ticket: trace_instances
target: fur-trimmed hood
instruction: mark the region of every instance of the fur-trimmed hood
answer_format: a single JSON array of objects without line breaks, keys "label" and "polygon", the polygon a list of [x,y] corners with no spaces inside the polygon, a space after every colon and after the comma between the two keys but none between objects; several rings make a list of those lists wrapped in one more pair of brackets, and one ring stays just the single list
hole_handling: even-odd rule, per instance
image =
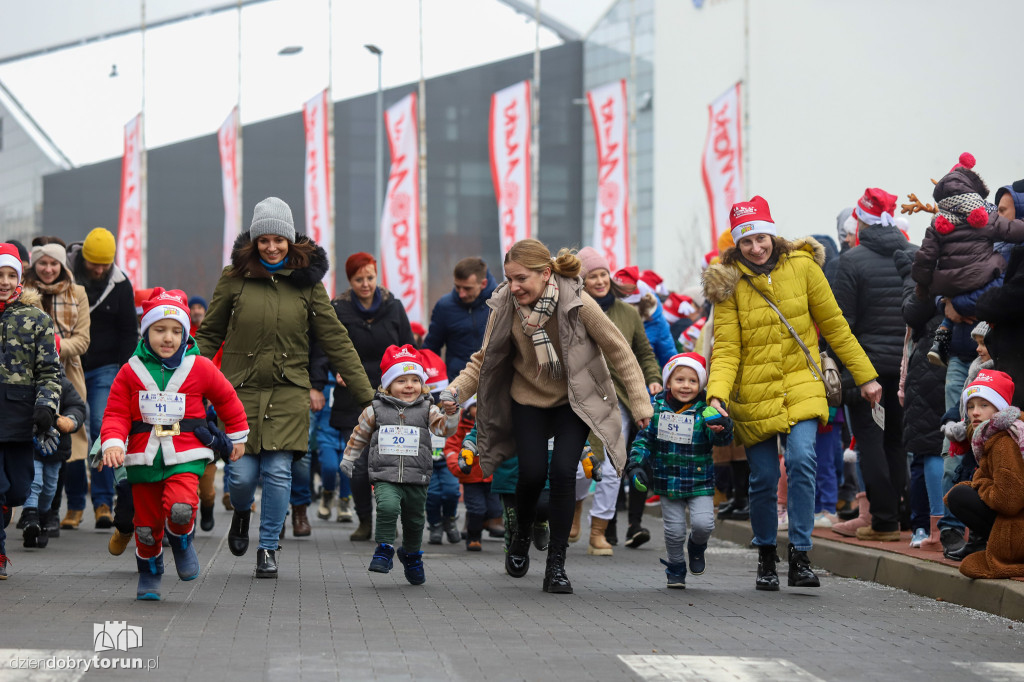
[{"label": "fur-trimmed hood", "polygon": [[22,284],[22,292],[16,302],[29,306],[33,306],[41,309],[42,296],[38,290],[31,285],[27,284]]},{"label": "fur-trimmed hood", "polygon": [[984,456],[985,443],[994,435],[1000,431],[1007,431],[1010,436],[1020,447],[1024,447],[1024,421],[1020,420],[1021,410],[1011,405],[1007,408],[996,413],[992,418],[973,429],[971,436],[971,446],[976,459],[981,460]]},{"label": "fur-trimmed hood", "polygon": [[[295,245],[309,244],[312,248],[309,265],[303,268],[293,269],[286,267],[277,274],[288,276],[293,284],[300,288],[308,287],[322,280],[329,270],[329,259],[325,250],[304,234],[298,233],[296,237]],[[269,279],[272,275],[259,263],[258,254],[254,247],[249,253],[253,256],[246,259],[246,248],[252,243],[248,230],[239,234],[234,243],[231,256],[231,276],[238,277],[252,277]]]},{"label": "fur-trimmed hood", "polygon": [[[705,270],[702,280],[706,299],[715,305],[730,298],[735,291],[736,286],[743,276],[753,274],[742,264],[727,265],[719,263],[710,266]],[[788,242],[792,249],[791,253],[780,256],[779,265],[785,258],[794,257],[811,257],[819,267],[823,267],[826,259],[825,249],[817,240],[808,236]]]}]

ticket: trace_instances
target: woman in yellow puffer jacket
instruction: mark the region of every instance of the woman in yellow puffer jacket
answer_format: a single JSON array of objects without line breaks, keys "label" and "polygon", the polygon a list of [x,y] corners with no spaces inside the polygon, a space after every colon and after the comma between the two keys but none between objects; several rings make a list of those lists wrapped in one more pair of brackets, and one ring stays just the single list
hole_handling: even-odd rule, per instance
[{"label": "woman in yellow puffer jacket", "polygon": [[785,457],[788,481],[789,538],[789,586],[818,587],[820,582],[810,568],[807,552],[811,549],[816,464],[815,443],[818,424],[827,422],[829,414],[824,385],[811,370],[805,354],[765,297],[779,309],[818,362],[818,329],[852,374],[866,400],[877,403],[881,393],[873,366],[849,329],[823,273],[824,249],[810,237],[792,242],[779,238],[766,201],[759,196],[732,206],[731,231],[737,246],[722,253],[720,264],[709,267],[704,276],[705,297],[713,303],[713,349],[707,394],[710,404],[733,418],[736,440],[746,447],[750,470],[750,519],[759,553],[756,589],[778,591],[776,540],[779,523],[776,510],[779,469],[777,435],[787,434]]}]

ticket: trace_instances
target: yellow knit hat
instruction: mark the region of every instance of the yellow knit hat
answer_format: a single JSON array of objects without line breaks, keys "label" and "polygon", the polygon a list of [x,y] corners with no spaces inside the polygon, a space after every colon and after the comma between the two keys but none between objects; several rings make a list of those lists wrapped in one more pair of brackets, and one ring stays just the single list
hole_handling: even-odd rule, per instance
[{"label": "yellow knit hat", "polygon": [[116,243],[114,235],[108,229],[97,227],[90,231],[83,243],[82,254],[87,261],[97,264],[106,265],[114,262],[116,254]]}]

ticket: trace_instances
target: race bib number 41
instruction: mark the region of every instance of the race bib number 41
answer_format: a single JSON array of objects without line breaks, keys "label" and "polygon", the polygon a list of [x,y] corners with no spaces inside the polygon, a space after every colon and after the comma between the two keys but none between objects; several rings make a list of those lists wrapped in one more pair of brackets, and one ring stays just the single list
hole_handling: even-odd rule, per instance
[{"label": "race bib number 41", "polygon": [[694,423],[694,416],[667,412],[662,412],[659,417],[658,435],[658,439],[680,444],[688,444],[692,443]]},{"label": "race bib number 41", "polygon": [[186,394],[169,392],[153,392],[139,391],[139,406],[142,418],[145,423],[155,425],[168,425],[176,423],[182,420],[185,414]]},{"label": "race bib number 41", "polygon": [[381,426],[378,435],[378,448],[380,453],[385,455],[406,456],[414,456],[418,455],[420,434],[418,427],[406,426]]}]

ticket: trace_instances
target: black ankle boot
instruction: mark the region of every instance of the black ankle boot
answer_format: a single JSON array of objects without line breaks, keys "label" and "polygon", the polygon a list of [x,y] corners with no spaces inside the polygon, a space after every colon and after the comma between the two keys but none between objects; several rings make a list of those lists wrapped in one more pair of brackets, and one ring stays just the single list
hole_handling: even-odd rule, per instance
[{"label": "black ankle boot", "polygon": [[211,531],[214,527],[215,523],[214,514],[214,509],[213,505],[207,506],[200,505],[200,528],[204,531]]},{"label": "black ankle boot", "polygon": [[276,579],[278,575],[278,567],[276,561],[276,550],[267,550],[262,548],[257,550],[257,562],[255,574],[256,578],[272,578]]},{"label": "black ankle boot", "polygon": [[516,532],[512,539],[506,555],[505,565],[506,571],[511,577],[518,578],[524,577],[528,571],[530,562],[528,553],[531,542],[532,528],[526,525],[526,532],[524,537],[523,527],[517,527]]},{"label": "black ankle boot", "polygon": [[945,556],[950,559],[955,561],[959,561],[976,552],[985,551],[987,547],[988,535],[983,536],[972,530],[966,543],[960,549],[945,552]]},{"label": "black ankle boot", "polygon": [[606,541],[613,546],[618,546],[616,517],[613,516],[608,523],[604,534]]},{"label": "black ankle boot", "polygon": [[820,587],[820,582],[818,578],[811,569],[809,559],[806,552],[796,550],[791,542],[788,546],[788,559],[789,563],[788,586],[793,587]]},{"label": "black ankle boot", "polygon": [[23,546],[27,548],[33,548],[37,546],[37,539],[41,532],[41,528],[38,509],[34,507],[24,507],[22,513],[21,520],[24,521],[23,532]]},{"label": "black ankle boot", "polygon": [[932,346],[927,355],[928,360],[931,364],[944,367],[948,365],[950,350],[951,336],[951,330],[945,327],[940,327],[935,330]]},{"label": "black ankle boot", "polygon": [[564,566],[566,557],[567,543],[563,541],[557,544],[553,543],[549,546],[545,574],[543,582],[543,591],[550,593],[563,594],[573,594],[573,588],[565,572]]},{"label": "black ankle boot", "polygon": [[776,567],[776,563],[779,559],[776,552],[776,546],[772,545],[758,547],[758,562],[756,582],[756,589],[764,591],[779,591],[779,580]]},{"label": "black ankle boot", "polygon": [[247,552],[249,541],[248,536],[251,508],[244,511],[234,510],[231,525],[229,530],[228,539],[229,549],[234,556],[242,556]]}]

